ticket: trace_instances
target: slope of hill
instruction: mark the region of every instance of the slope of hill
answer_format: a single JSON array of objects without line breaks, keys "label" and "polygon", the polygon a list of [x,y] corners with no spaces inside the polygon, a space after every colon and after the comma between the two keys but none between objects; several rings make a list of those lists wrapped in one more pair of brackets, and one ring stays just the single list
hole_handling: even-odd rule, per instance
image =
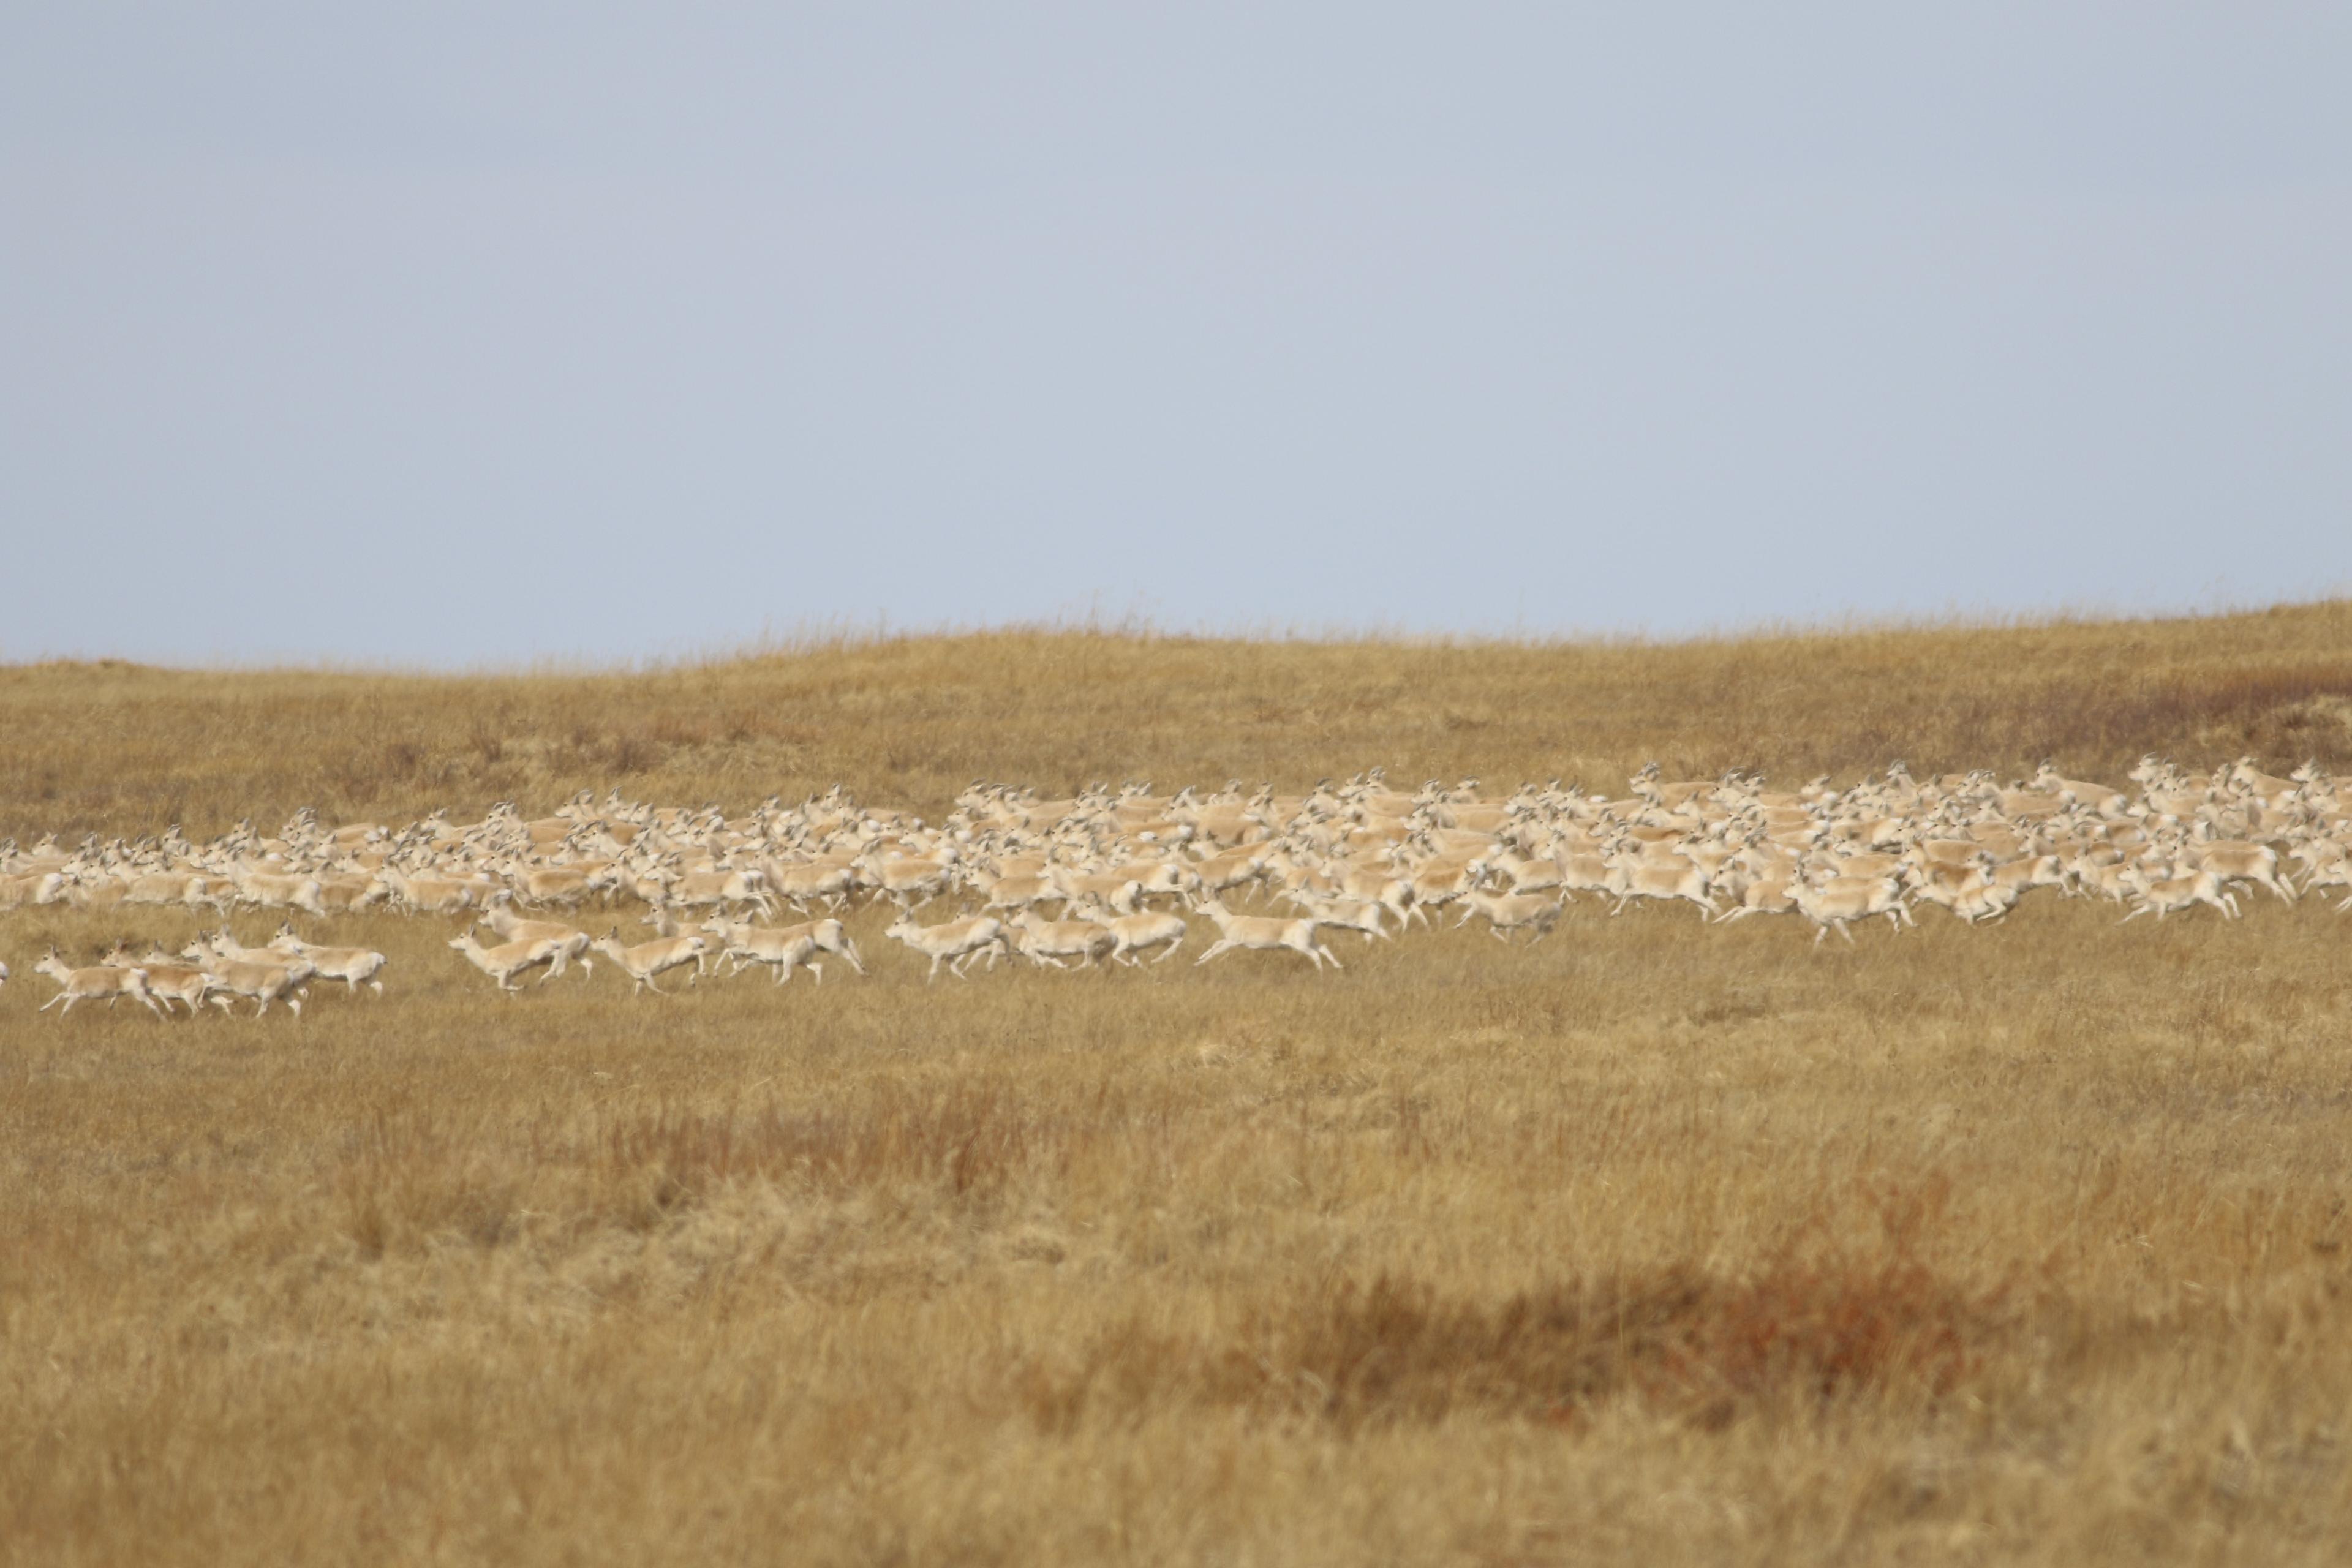
[{"label": "slope of hill", "polygon": [[1022,631],[857,643],[638,674],[432,678],[282,671],[230,674],[90,664],[0,667],[0,834],[152,831],[173,820],[202,835],[246,816],[270,826],[304,803],[333,819],[474,809],[506,796],[546,802],[583,784],[619,784],[638,798],[745,805],[775,791],[791,800],[842,782],[865,800],[935,810],[976,776],[1066,790],[1094,779],[1270,780],[1286,787],[1381,764],[1400,779],[1472,774],[1506,789],[1521,780],[1580,775],[1608,789],[1651,759],[1680,776],[1759,767],[1783,783],[1906,761],[1918,773],[1984,767],[2021,774],[2044,756],[2111,778],[2152,749],[2195,767],[2250,752],[2278,763],[2352,763],[2352,601],[2216,617],[1772,636],[1659,645],[1245,642]]},{"label": "slope of hill", "polygon": [[[504,998],[446,946],[457,923],[416,915],[302,920],[310,935],[389,952],[385,998],[320,987],[304,1015],[156,1020],[136,1006],[40,1016],[33,958],[133,936],[180,946],[210,922],[176,910],[0,911],[0,1554],[21,1562],[1630,1562],[2330,1560],[2352,1534],[2351,919],[2317,900],[2117,925],[2116,906],[2043,891],[1985,929],[1922,908],[1917,928],[1814,949],[1801,923],[1579,903],[1532,949],[1449,928],[1389,945],[1339,934],[1339,973],[1279,952],[1114,973],[1003,970],[929,985],[870,908],[850,917],[874,972],[776,987],[753,973],[635,1000],[608,967]],[[2207,619],[1759,638],[1649,647],[1255,644],[1024,633],[849,646],[643,675],[457,679],[47,666],[0,669],[0,835],[213,831],[315,803],[328,819],[551,805],[578,786],[729,808],[842,783],[870,801],[935,810],[971,780],[1305,783],[1381,764],[1397,779],[1577,777],[1614,788],[1634,766],[1850,775],[1888,763],[2117,776],[2141,753],[2352,767],[2352,605]]]}]

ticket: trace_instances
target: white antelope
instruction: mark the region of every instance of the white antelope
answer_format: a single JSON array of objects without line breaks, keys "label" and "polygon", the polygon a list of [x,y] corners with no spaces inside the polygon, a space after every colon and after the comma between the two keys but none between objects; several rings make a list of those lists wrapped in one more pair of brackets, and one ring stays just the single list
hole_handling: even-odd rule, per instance
[{"label": "white antelope", "polygon": [[1308,958],[1318,971],[1327,961],[1336,969],[1341,967],[1337,958],[1317,937],[1318,921],[1312,918],[1290,920],[1234,915],[1219,900],[1212,897],[1201,906],[1219,929],[1221,938],[1194,961],[1197,967],[1225,952],[1239,950],[1288,950]]},{"label": "white antelope", "polygon": [[1488,921],[1490,934],[1507,942],[1510,933],[1524,930],[1533,931],[1530,947],[1549,933],[1563,910],[1562,902],[1532,893],[1496,895],[1474,891],[1463,897],[1464,912],[1456,923],[1457,928],[1477,916]]}]

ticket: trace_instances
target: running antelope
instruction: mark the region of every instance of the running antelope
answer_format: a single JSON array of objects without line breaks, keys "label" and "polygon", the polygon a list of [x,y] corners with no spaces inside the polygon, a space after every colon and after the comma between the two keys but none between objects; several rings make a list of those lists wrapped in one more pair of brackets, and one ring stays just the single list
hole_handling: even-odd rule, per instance
[{"label": "running antelope", "polygon": [[61,984],[62,990],[37,1011],[44,1012],[61,1004],[60,1018],[69,1013],[74,1005],[84,1000],[104,1000],[110,1007],[125,994],[142,1003],[160,1017],[165,1016],[148,989],[146,973],[142,968],[103,965],[75,969],[66,964],[53,948],[35,966],[35,973],[48,974]]},{"label": "running antelope", "polygon": [[634,980],[633,997],[646,988],[666,995],[655,980],[659,973],[692,963],[699,968],[709,944],[698,934],[662,938],[632,946],[622,943],[617,925],[606,936],[593,943],[595,950],[615,961]]},{"label": "running antelope", "polygon": [[1194,961],[1196,967],[1227,952],[1241,950],[1289,950],[1310,959],[1318,972],[1327,961],[1336,969],[1342,967],[1335,955],[1317,938],[1318,921],[1311,918],[1290,920],[1234,915],[1218,900],[1211,897],[1201,905],[1220,931],[1220,939]]},{"label": "running antelope", "polygon": [[992,916],[968,916],[927,928],[916,924],[909,910],[903,910],[886,934],[931,959],[926,984],[932,982],[943,962],[957,978],[966,978],[965,968],[975,955],[986,952],[992,970],[999,954],[1011,955],[1004,924]]}]

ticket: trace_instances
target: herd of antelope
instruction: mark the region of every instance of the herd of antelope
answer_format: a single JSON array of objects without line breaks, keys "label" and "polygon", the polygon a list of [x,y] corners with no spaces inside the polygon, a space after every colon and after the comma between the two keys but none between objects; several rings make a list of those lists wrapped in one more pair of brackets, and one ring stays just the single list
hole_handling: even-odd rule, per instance
[{"label": "herd of antelope", "polygon": [[[2261,889],[2287,903],[2317,888],[2352,889],[2352,791],[2309,764],[2276,778],[2247,760],[2202,774],[2149,757],[2130,772],[2131,789],[2067,779],[2046,763],[2032,779],[2003,784],[1982,772],[1916,780],[1901,763],[1843,791],[1822,780],[1785,792],[1744,775],[1670,783],[1651,764],[1615,799],[1555,783],[1486,800],[1474,780],[1400,793],[1375,772],[1298,796],[1242,788],[1158,795],[1140,784],[1051,800],[1003,785],[974,784],[939,824],[831,793],[792,807],[772,797],[743,818],[579,795],[551,816],[530,820],[507,803],[469,825],[438,813],[403,827],[361,822],[328,829],[307,808],[272,837],[247,824],[202,846],[172,830],[140,842],[0,844],[0,907],[279,909],[315,915],[379,910],[467,921],[448,945],[507,994],[535,971],[541,984],[604,957],[643,992],[670,971],[767,966],[778,985],[832,957],[866,973],[840,916],[860,901],[895,907],[887,935],[959,979],[1002,958],[1051,967],[1173,959],[1192,934],[1186,912],[1206,917],[1216,935],[1194,963],[1242,950],[1284,951],[1339,969],[1327,934],[1357,931],[1368,944],[1443,919],[1482,921],[1497,940],[1540,942],[1577,893],[1599,894],[1613,916],[1639,901],[1688,902],[1711,922],[1787,914],[1853,942],[1852,925],[1882,916],[1897,931],[1928,902],[1973,925],[1998,921],[2032,891],[2113,901],[2127,920],[2206,909],[2240,919],[2239,893]],[[383,953],[306,942],[289,924],[258,949],[213,931],[175,952],[116,949],[79,966],[51,952],[34,967],[61,985],[42,1009],[129,998],[156,1012],[282,1002],[295,1014],[316,980],[383,993]],[[589,919],[592,903],[656,930],[650,940],[625,941],[620,918]],[[926,925],[916,912],[941,901],[963,911]]]}]

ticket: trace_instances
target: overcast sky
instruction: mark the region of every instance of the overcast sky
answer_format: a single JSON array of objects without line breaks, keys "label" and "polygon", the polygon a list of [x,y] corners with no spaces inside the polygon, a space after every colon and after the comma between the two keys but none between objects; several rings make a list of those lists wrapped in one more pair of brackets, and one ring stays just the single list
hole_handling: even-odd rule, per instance
[{"label": "overcast sky", "polygon": [[828,623],[904,626],[1133,613],[1174,627],[1671,633],[1846,616],[2215,607],[2352,589],[2352,5],[197,5],[17,3],[0,22],[0,660],[63,653],[450,664],[677,654]]}]

